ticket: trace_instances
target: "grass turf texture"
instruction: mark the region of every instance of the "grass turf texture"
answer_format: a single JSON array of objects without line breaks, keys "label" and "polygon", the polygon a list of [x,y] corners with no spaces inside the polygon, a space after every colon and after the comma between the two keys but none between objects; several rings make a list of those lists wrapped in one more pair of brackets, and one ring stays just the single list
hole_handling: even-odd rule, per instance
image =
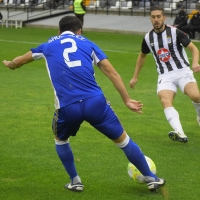
[{"label": "grass turf texture", "polygon": [[[134,90],[129,88],[129,81],[132,77],[136,59],[140,50],[142,36],[121,34],[87,32],[83,35],[92,40],[100,46],[108,56],[110,60],[122,77],[132,98],[137,100],[141,100],[144,105],[144,114],[140,115],[130,111],[125,106],[109,80],[95,67],[96,79],[107,97],[129,135],[141,148],[143,152],[155,162],[157,169],[157,175],[166,179],[167,183],[158,193],[150,193],[145,184],[138,184],[129,178],[127,171],[128,162],[122,151],[117,148],[114,144],[98,132],[87,123],[83,123],[77,137],[71,138],[70,143],[74,153],[77,169],[85,186],[85,190],[81,193],[74,193],[64,189],[64,185],[70,181],[55,151],[53,136],[51,129],[51,122],[54,109],[53,93],[43,60],[34,62],[14,71],[9,71],[1,62],[0,67],[1,90],[0,101],[1,108],[0,117],[1,136],[0,145],[0,170],[0,199],[11,200],[53,200],[57,199],[78,200],[99,200],[103,199],[112,200],[138,199],[145,200],[153,199],[198,200],[200,195],[199,184],[199,158],[200,128],[196,122],[196,113],[190,100],[179,91],[173,104],[179,112],[183,127],[189,139],[188,144],[181,144],[170,140],[167,135],[171,128],[166,120],[160,103],[156,93],[157,74],[152,56],[148,56],[144,67],[141,72],[138,82]],[[1,60],[5,59],[9,60],[25,53],[31,48],[42,42],[46,41],[50,36],[57,35],[57,29],[25,28],[21,29],[7,28],[0,28],[0,42],[1,50],[0,54]],[[195,74],[196,79],[200,84],[200,74]],[[195,44],[200,50],[200,43]]]}]

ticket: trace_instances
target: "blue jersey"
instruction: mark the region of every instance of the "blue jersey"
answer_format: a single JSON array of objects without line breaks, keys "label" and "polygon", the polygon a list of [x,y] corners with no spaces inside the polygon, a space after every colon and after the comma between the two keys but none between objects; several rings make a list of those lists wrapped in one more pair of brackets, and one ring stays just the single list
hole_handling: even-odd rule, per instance
[{"label": "blue jersey", "polygon": [[36,48],[31,48],[33,59],[36,60],[43,58],[46,60],[46,65],[50,80],[51,80],[54,91],[55,99],[55,104],[56,110],[60,108],[80,100],[103,94],[102,90],[97,84],[95,80],[94,73],[93,65],[98,63],[100,61],[107,58],[107,57],[99,47],[89,40],[80,35],[76,35],[71,32],[67,31],[58,36],[50,38],[48,42],[40,45]]}]

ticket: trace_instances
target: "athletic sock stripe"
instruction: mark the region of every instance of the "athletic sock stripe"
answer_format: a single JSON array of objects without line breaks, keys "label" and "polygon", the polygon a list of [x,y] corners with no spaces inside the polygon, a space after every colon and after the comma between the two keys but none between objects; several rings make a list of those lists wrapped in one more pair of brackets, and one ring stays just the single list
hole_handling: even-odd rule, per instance
[{"label": "athletic sock stripe", "polygon": [[119,148],[123,148],[129,143],[129,139],[130,139],[128,135],[126,133],[126,136],[124,140],[120,143],[116,143],[116,144]]},{"label": "athletic sock stripe", "polygon": [[63,145],[69,143],[69,139],[64,141],[60,141],[55,139],[55,144],[58,145]]}]

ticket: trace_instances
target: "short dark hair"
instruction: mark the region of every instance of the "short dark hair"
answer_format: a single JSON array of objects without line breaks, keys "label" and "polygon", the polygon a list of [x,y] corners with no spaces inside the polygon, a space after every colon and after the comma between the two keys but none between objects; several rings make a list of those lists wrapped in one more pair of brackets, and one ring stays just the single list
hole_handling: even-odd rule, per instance
[{"label": "short dark hair", "polygon": [[165,12],[163,8],[164,7],[162,7],[158,5],[154,5],[156,6],[152,6],[150,10],[150,15],[151,13],[151,12],[157,10],[162,11],[163,16],[165,16]]},{"label": "short dark hair", "polygon": [[61,33],[65,31],[73,31],[71,32],[75,33],[80,29],[82,29],[82,24],[80,20],[75,16],[66,16],[62,18],[61,19],[59,22],[59,29]]}]

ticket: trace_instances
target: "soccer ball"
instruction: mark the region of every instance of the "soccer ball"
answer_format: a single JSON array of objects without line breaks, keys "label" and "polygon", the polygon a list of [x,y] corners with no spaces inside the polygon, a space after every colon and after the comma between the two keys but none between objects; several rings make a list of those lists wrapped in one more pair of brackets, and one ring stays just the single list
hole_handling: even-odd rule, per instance
[{"label": "soccer ball", "polygon": [[[141,173],[133,164],[129,162],[128,165],[128,174],[130,177],[131,178],[136,182],[139,183],[146,183],[145,179],[143,175]],[[154,162],[149,157],[145,156],[145,158],[152,173],[155,174],[156,174],[156,166]]]}]

